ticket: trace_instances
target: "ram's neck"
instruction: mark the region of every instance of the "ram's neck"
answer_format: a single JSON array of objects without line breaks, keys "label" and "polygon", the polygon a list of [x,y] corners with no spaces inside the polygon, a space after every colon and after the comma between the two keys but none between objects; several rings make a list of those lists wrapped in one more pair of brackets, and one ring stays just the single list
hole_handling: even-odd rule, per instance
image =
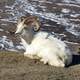
[{"label": "ram's neck", "polygon": [[31,44],[32,41],[34,37],[34,35],[37,33],[30,29],[27,30],[25,29],[24,28],[21,34],[21,37],[29,44]]}]

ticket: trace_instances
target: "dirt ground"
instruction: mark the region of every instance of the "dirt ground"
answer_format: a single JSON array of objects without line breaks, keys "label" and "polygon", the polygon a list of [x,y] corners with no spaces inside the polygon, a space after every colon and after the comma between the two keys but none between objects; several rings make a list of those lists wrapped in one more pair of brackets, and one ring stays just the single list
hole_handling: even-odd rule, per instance
[{"label": "dirt ground", "polygon": [[[11,52],[5,51],[1,51],[0,54],[0,80],[80,80],[80,64],[76,63],[78,64],[74,64],[68,67],[64,68],[57,68],[52,66],[46,65],[45,65],[37,60],[32,60],[28,58],[23,56],[23,53]],[[80,59],[78,59],[79,60],[80,62]],[[73,61],[75,61],[74,59]]]}]

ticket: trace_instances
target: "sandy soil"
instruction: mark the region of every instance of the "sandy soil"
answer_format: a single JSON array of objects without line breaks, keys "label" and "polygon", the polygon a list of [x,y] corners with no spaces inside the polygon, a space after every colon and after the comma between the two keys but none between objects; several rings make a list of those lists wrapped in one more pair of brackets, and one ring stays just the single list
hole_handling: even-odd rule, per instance
[{"label": "sandy soil", "polygon": [[[32,60],[28,58],[23,56],[23,53],[17,53],[13,52],[1,51],[0,54],[0,80],[80,80],[80,64],[77,63],[65,68],[57,68],[52,66],[46,65],[45,65],[37,60]],[[80,62],[80,59],[78,59],[79,60]],[[74,59],[73,61],[75,61]]]}]

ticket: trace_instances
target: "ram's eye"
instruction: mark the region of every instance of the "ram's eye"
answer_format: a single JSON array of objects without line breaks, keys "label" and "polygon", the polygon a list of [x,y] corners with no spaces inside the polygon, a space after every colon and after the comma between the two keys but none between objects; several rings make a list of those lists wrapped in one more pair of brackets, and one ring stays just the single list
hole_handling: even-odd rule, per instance
[{"label": "ram's eye", "polygon": [[38,21],[39,21],[39,18],[35,19]]},{"label": "ram's eye", "polygon": [[27,29],[25,26],[24,29]]},{"label": "ram's eye", "polygon": [[23,16],[20,18],[21,20],[22,21],[27,17]]}]

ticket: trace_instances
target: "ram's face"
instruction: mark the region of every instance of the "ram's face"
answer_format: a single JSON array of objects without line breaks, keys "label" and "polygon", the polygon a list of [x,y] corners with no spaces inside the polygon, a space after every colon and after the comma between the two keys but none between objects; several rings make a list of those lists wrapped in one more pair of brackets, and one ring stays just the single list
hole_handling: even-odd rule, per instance
[{"label": "ram's face", "polygon": [[39,19],[38,18],[34,16],[30,16],[28,17],[22,16],[19,20],[17,26],[16,32],[14,33],[21,33],[21,32],[24,28],[28,29],[26,28],[33,28],[34,31],[38,31],[40,27]]}]

